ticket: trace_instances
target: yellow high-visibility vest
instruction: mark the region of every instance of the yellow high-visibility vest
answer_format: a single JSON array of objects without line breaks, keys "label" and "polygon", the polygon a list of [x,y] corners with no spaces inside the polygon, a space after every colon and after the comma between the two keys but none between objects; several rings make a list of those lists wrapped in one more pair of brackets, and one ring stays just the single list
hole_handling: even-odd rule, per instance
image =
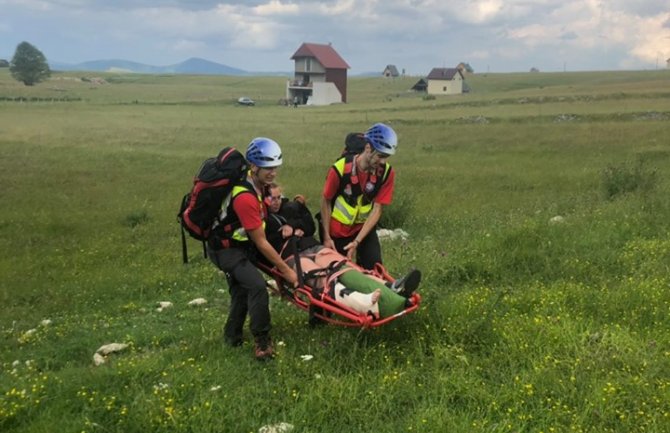
[{"label": "yellow high-visibility vest", "polygon": [[[258,199],[261,210],[262,228],[265,229],[265,220],[264,215],[262,211],[263,207],[263,198],[254,190],[245,185],[238,185],[233,187],[232,194],[231,205],[232,207],[232,201],[240,194],[245,192],[249,192],[255,195]],[[249,242],[250,240],[246,231],[241,225],[240,227],[234,230],[232,234],[232,239],[238,242]],[[239,219],[239,216],[236,217]]]},{"label": "yellow high-visibility vest", "polygon": [[[370,216],[373,206],[374,199],[383,184],[387,179],[391,168],[390,164],[386,163],[384,168],[374,175],[373,191],[365,195],[360,185],[357,181],[357,176],[352,174],[355,169],[353,156],[348,156],[340,159],[333,164],[334,169],[336,170],[340,178],[340,183],[338,192],[332,203],[332,209],[331,218],[345,225],[350,226],[364,223]],[[356,182],[351,181],[355,176]]]}]

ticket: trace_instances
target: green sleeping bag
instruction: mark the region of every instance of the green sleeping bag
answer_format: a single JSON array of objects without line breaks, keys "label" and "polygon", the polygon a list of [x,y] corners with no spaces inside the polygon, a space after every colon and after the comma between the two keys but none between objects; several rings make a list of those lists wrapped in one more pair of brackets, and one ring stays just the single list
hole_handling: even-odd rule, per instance
[{"label": "green sleeping bag", "polygon": [[379,300],[379,313],[381,318],[389,317],[402,311],[406,308],[406,298],[394,292],[383,283],[355,269],[345,267],[342,274],[337,277],[339,282],[348,288],[354,290],[367,294],[374,292],[377,289],[381,289],[381,296]]}]

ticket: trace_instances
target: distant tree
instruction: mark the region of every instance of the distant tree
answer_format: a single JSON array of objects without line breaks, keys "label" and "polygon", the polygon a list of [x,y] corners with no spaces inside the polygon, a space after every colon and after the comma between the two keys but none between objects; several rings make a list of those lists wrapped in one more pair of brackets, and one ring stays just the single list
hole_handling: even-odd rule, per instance
[{"label": "distant tree", "polygon": [[536,73],[540,72],[538,68],[534,67],[533,66],[530,70],[531,73]]},{"label": "distant tree", "polygon": [[29,43],[24,41],[17,46],[15,53],[10,63],[10,69],[11,75],[18,81],[22,81],[26,86],[31,86],[44,80],[50,77],[51,73],[50,69],[45,57],[41,51]]},{"label": "distant tree", "polygon": [[2,68],[9,67],[9,63],[8,61],[4,59],[0,59],[0,68]]},{"label": "distant tree", "polygon": [[469,73],[474,73],[474,70],[469,63],[465,62],[464,61],[464,66],[466,71]]}]

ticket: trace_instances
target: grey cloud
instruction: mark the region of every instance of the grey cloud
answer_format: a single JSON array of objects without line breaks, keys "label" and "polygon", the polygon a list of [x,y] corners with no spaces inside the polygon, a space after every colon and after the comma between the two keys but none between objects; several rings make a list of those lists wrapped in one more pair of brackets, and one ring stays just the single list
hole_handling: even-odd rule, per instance
[{"label": "grey cloud", "polygon": [[101,0],[46,0],[45,3],[53,5],[57,7],[80,8],[84,9],[95,8],[106,10],[126,10],[149,8],[174,8],[183,10],[194,11],[208,10],[213,9],[220,5],[238,5],[248,7],[252,7],[267,2],[264,0],[250,0],[246,1],[234,0],[163,0],[117,0],[113,1]]},{"label": "grey cloud", "polygon": [[564,40],[574,40],[578,38],[578,36],[574,31],[570,31],[570,32],[563,33],[559,38],[559,39]]},{"label": "grey cloud", "polygon": [[601,0],[600,7],[619,12],[623,12],[627,14],[632,14],[643,17],[655,16],[670,11],[670,0],[637,0],[633,1],[627,0],[613,0],[603,1]]}]

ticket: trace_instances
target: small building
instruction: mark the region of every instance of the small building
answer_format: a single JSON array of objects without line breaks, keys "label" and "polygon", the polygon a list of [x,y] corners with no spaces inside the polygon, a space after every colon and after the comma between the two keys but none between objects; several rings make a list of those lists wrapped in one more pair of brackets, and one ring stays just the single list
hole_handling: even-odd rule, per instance
[{"label": "small building", "polygon": [[388,64],[381,75],[387,78],[395,78],[399,76],[400,75],[395,65],[389,64],[389,66]]},{"label": "small building", "polygon": [[462,73],[457,68],[433,68],[427,77],[427,93],[434,95],[446,95],[459,94],[463,93],[463,84],[464,78]]},{"label": "small building", "polygon": [[286,94],[287,100],[302,105],[327,105],[335,103],[347,103],[347,71],[350,67],[334,49],[330,44],[303,43],[290,59],[295,61],[295,67],[294,78],[287,83]]},{"label": "small building", "polygon": [[466,63],[460,62],[456,67],[461,73],[463,76],[464,77],[466,76],[469,71],[468,72],[469,65],[466,64]]},{"label": "small building", "polygon": [[417,83],[410,89],[417,92],[426,92],[428,87],[428,83],[426,79],[422,78],[417,81]]}]

